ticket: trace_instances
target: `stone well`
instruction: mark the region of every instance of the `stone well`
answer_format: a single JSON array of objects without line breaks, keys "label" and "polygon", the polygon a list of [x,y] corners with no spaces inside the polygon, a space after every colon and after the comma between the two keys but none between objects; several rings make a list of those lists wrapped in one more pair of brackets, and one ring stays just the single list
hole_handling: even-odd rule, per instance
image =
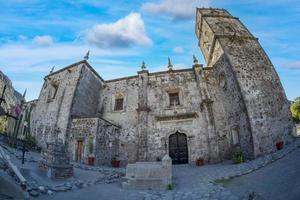
[{"label": "stone well", "polygon": [[47,148],[46,150],[42,152],[42,158],[39,162],[39,168],[41,172],[46,174],[49,178],[56,179],[61,179],[68,178],[73,176],[73,166],[70,162],[70,158],[66,148],[62,141],[58,140],[55,140],[57,141],[47,143]]},{"label": "stone well", "polygon": [[161,162],[138,162],[134,164],[128,164],[126,168],[126,173],[125,180],[127,181],[122,183],[123,188],[130,189],[138,189],[145,190],[150,189],[159,190],[163,190],[167,189],[168,185],[172,185],[172,162],[171,158],[167,155],[165,155],[162,160]]}]

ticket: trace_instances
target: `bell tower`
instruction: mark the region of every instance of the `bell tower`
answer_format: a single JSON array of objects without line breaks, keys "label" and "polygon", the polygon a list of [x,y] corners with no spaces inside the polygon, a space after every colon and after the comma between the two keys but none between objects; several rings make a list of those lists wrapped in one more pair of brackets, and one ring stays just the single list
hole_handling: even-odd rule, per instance
[{"label": "bell tower", "polygon": [[[218,88],[219,92],[224,99],[223,104],[227,111],[229,127],[233,127],[235,134],[240,136],[241,140],[242,149],[251,153],[255,157],[271,152],[275,150],[275,144],[278,140],[287,142],[291,140],[291,134],[293,129],[293,125],[289,108],[289,104],[279,78],[270,60],[256,38],[255,38],[237,17],[233,17],[230,13],[223,9],[198,8],[196,15],[196,34],[199,41],[199,46],[201,49],[208,67],[213,68],[214,74],[216,79],[219,84]],[[249,146],[250,142],[252,147]]]}]

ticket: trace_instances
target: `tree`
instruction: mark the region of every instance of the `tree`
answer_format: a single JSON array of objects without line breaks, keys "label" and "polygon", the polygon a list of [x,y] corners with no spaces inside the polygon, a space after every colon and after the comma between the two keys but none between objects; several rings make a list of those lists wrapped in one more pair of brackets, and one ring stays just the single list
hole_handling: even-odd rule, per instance
[{"label": "tree", "polygon": [[295,119],[293,120],[300,121],[300,97],[298,97],[293,101],[295,102],[292,102],[291,106],[290,110],[291,108],[292,117]]}]

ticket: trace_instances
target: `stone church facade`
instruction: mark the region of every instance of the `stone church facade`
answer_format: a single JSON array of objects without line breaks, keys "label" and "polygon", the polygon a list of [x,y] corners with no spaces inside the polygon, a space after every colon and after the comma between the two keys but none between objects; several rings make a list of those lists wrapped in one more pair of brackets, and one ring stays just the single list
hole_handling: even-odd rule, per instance
[{"label": "stone church facade", "polygon": [[154,73],[148,71],[143,64],[141,69],[136,75],[112,80],[103,80],[99,74],[84,60],[47,75],[33,114],[32,119],[32,131],[42,147],[46,147],[46,142],[58,138],[62,139],[68,147],[71,157],[78,162],[86,162],[89,143],[93,143],[93,151],[97,165],[109,164],[112,159],[117,156],[123,164],[138,161],[154,161],[169,153],[175,163],[193,163],[197,158],[202,158],[211,163],[230,158],[233,152],[238,149],[242,151],[247,158],[254,158],[274,151],[276,141],[284,141],[287,145],[292,139],[293,125],[286,96],[275,69],[257,40],[237,18],[230,15],[225,9],[197,9],[196,16],[196,35],[207,65],[205,69],[195,58],[191,68],[186,69],[174,70],[170,61],[168,70]]}]

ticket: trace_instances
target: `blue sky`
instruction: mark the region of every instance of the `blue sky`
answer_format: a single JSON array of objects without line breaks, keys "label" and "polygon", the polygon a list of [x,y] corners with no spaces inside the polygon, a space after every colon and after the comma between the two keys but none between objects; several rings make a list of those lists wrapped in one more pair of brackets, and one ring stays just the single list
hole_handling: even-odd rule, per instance
[{"label": "blue sky", "polygon": [[238,17],[259,40],[275,67],[286,91],[287,97],[291,100],[300,95],[300,2],[296,0],[274,0],[270,1],[250,0],[158,0],[151,1],[91,0],[86,1],[82,0],[0,0],[1,9],[0,16],[0,70],[7,74],[12,81],[15,88],[21,92],[27,88],[27,101],[38,97],[44,78],[54,65],[56,70],[83,59],[85,53],[90,50],[90,63],[105,80],[136,74],[144,60],[149,71],[167,70],[167,58],[170,57],[175,68],[182,68],[191,67],[193,53],[199,58],[200,62],[204,63],[195,35],[194,24],[195,7],[212,7],[225,8],[234,16]]}]

